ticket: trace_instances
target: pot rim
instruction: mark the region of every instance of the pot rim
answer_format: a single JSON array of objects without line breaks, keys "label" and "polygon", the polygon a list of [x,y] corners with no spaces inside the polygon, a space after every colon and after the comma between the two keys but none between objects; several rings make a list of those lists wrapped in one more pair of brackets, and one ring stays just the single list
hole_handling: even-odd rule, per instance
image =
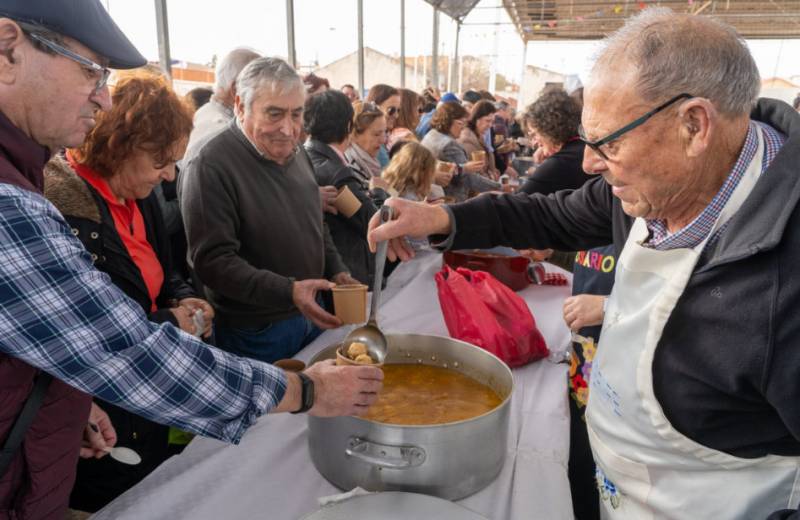
[{"label": "pot rim", "polygon": [[[511,385],[508,393],[496,407],[480,415],[463,420],[444,423],[424,425],[403,425],[391,423],[386,423],[353,415],[333,417],[323,417],[307,416],[316,420],[331,420],[352,419],[370,424],[379,425],[386,428],[415,429],[444,429],[450,427],[457,427],[463,424],[477,421],[499,412],[505,407],[510,406],[510,402],[515,386],[514,374],[510,367],[498,357],[482,348],[467,342],[446,336],[431,334],[423,334],[403,333],[401,334],[387,334],[387,339],[392,336],[410,336],[435,337],[462,344],[478,350],[482,353],[491,357],[504,368],[510,377]],[[341,342],[326,346],[309,359],[309,366],[325,359],[335,359],[336,351],[341,344]],[[322,357],[323,353],[329,352],[333,348],[333,358]],[[456,370],[470,378],[468,374]],[[384,363],[388,364],[406,364],[404,363]],[[437,364],[432,366],[442,366]]]}]

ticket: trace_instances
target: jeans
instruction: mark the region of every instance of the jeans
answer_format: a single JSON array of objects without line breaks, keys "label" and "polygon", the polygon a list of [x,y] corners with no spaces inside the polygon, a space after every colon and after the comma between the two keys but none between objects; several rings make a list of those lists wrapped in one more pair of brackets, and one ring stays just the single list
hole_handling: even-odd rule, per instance
[{"label": "jeans", "polygon": [[264,327],[236,327],[216,326],[216,343],[219,348],[240,356],[251,358],[273,364],[277,360],[290,358],[320,335],[323,331],[302,315],[269,324]]}]

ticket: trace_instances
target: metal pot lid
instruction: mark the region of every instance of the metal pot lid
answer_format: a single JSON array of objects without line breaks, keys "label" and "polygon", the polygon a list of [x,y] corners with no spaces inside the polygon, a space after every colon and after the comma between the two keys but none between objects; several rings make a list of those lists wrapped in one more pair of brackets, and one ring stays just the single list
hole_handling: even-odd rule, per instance
[{"label": "metal pot lid", "polygon": [[411,518],[434,518],[438,520],[489,520],[483,516],[452,502],[439,498],[422,494],[403,492],[382,492],[354,497],[338,503],[328,505],[319,510],[304,517],[303,520],[353,520],[368,519],[373,520],[377,518],[384,520],[407,520]]}]

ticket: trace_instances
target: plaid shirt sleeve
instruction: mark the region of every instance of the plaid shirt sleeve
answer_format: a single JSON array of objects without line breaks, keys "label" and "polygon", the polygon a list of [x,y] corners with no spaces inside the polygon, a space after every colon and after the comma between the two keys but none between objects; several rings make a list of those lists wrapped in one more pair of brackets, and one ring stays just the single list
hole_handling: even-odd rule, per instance
[{"label": "plaid shirt sleeve", "polygon": [[41,196],[7,185],[0,185],[0,351],[48,372],[72,386],[152,420],[198,434],[236,443],[256,418],[276,406],[285,393],[286,383],[284,372],[270,365],[233,356],[208,346],[168,324],[157,325],[148,321],[142,309],[115,286],[106,275],[94,269],[90,257],[57,210]]}]

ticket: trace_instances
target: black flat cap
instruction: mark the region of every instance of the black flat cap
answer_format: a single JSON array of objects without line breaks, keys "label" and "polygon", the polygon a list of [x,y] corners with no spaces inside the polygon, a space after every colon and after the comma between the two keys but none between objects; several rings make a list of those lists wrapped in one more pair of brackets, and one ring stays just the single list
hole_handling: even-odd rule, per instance
[{"label": "black flat cap", "polygon": [[126,37],[112,19],[99,0],[1,0],[0,5],[0,17],[6,17],[19,21],[40,25],[60,34],[75,39],[96,53],[109,60],[109,67],[116,69],[129,69],[146,65],[146,60]]}]

